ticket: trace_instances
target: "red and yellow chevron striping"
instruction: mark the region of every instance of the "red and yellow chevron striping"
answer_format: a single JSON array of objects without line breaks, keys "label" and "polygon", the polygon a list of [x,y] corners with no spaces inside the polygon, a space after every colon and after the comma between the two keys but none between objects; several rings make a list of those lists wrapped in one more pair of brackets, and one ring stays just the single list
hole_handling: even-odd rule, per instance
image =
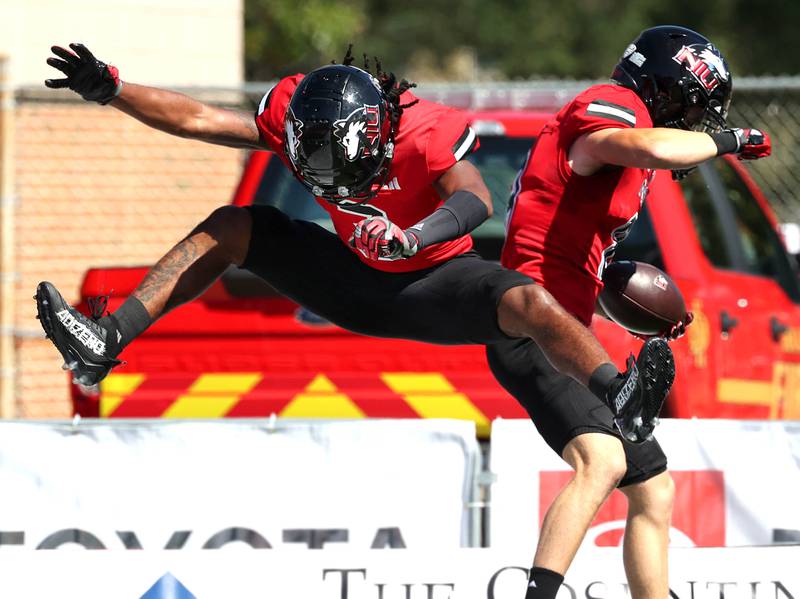
[{"label": "red and yellow chevron striping", "polygon": [[517,418],[526,417],[524,410],[493,381],[482,374],[426,372],[408,372],[358,373],[342,372],[307,374],[276,374],[257,372],[186,374],[164,375],[126,372],[110,374],[101,384],[100,415],[106,417],[212,418],[217,417],[267,417],[273,414],[284,417],[306,418],[455,418],[475,421],[480,436],[488,436],[491,419],[497,417]]}]

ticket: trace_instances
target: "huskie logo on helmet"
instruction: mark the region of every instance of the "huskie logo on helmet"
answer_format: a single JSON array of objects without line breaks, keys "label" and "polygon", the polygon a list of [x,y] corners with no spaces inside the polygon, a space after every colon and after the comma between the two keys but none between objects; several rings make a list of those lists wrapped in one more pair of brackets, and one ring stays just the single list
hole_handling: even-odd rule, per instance
[{"label": "huskie logo on helmet", "polygon": [[292,109],[289,105],[285,119],[286,143],[286,149],[289,155],[290,160],[294,163],[297,157],[297,151],[302,133],[303,123],[296,118]]},{"label": "huskie logo on helmet", "polygon": [[368,157],[377,154],[380,140],[380,114],[378,105],[364,105],[350,113],[345,119],[336,120],[333,124],[334,134],[338,142],[345,149],[345,158],[352,163],[360,157]]},{"label": "huskie logo on helmet", "polygon": [[674,61],[684,65],[704,87],[707,91],[711,92],[722,82],[728,81],[729,75],[725,62],[712,45],[693,44],[688,46],[684,45],[673,57]]}]

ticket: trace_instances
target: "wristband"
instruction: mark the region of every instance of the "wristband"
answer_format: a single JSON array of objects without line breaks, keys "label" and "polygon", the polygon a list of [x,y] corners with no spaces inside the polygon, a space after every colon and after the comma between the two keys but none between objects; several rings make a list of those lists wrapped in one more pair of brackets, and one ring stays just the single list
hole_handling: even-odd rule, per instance
[{"label": "wristband", "polygon": [[724,130],[724,131],[708,133],[714,142],[717,148],[717,156],[737,152],[739,149],[739,140],[736,134],[730,130]]},{"label": "wristband", "polygon": [[418,239],[418,248],[455,239],[467,234],[485,221],[489,215],[487,206],[478,196],[469,191],[459,190],[454,193],[435,211],[430,215],[408,229],[408,232]]}]

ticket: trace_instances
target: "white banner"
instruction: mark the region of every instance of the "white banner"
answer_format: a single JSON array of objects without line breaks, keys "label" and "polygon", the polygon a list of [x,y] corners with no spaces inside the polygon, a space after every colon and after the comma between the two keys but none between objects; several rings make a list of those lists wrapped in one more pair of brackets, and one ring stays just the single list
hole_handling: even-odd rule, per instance
[{"label": "white banner", "polygon": [[0,552],[4,557],[16,549],[45,549],[75,546],[115,549],[186,549],[217,548],[229,544],[274,549],[337,548],[365,549],[389,547],[450,549],[468,545],[472,524],[468,508],[480,455],[473,422],[434,420],[310,422],[306,421],[236,421],[183,422],[154,420],[145,422],[99,421],[70,424],[31,422],[0,422]]},{"label": "white banner", "polygon": [[[720,546],[765,545],[784,542],[800,543],[800,423],[694,419],[690,420],[663,420],[655,434],[667,456],[670,470],[677,486],[671,541],[672,546]],[[490,543],[492,547],[509,549],[525,547],[532,551],[544,513],[558,492],[571,476],[570,467],[548,447],[529,420],[495,420],[492,427],[490,468],[497,477],[492,487]],[[617,490],[603,507],[588,534],[585,544],[593,546],[616,546],[621,542],[627,505],[624,495]]]},{"label": "white banner", "polygon": [[[69,598],[92,599],[510,599],[521,599],[525,593],[529,557],[483,549],[463,549],[432,553],[412,551],[308,552],[239,551],[226,549],[221,551],[67,552],[18,552],[4,556],[0,566],[0,596],[18,599]],[[672,599],[797,599],[800,595],[800,547],[771,547],[765,548],[707,549],[671,549],[670,554],[670,584]],[[620,549],[594,549],[579,556],[568,573],[557,599],[628,599]]]}]

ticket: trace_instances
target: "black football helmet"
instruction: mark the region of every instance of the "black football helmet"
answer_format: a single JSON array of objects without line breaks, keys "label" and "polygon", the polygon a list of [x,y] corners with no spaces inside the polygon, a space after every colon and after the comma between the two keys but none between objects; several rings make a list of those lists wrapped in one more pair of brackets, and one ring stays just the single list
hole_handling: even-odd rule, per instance
[{"label": "black football helmet", "polygon": [[654,125],[698,131],[716,131],[725,127],[732,91],[732,78],[727,63],[715,46],[705,37],[689,29],[677,26],[658,26],[643,31],[627,48],[611,76],[613,81],[636,92],[648,108]]},{"label": "black football helmet", "polygon": [[293,93],[285,118],[285,152],[292,165],[296,176],[314,195],[335,203],[345,200],[365,201],[375,196],[387,177],[394,149],[394,133],[391,122],[388,100],[377,79],[365,71],[353,66],[335,64],[322,67],[307,74]]}]

